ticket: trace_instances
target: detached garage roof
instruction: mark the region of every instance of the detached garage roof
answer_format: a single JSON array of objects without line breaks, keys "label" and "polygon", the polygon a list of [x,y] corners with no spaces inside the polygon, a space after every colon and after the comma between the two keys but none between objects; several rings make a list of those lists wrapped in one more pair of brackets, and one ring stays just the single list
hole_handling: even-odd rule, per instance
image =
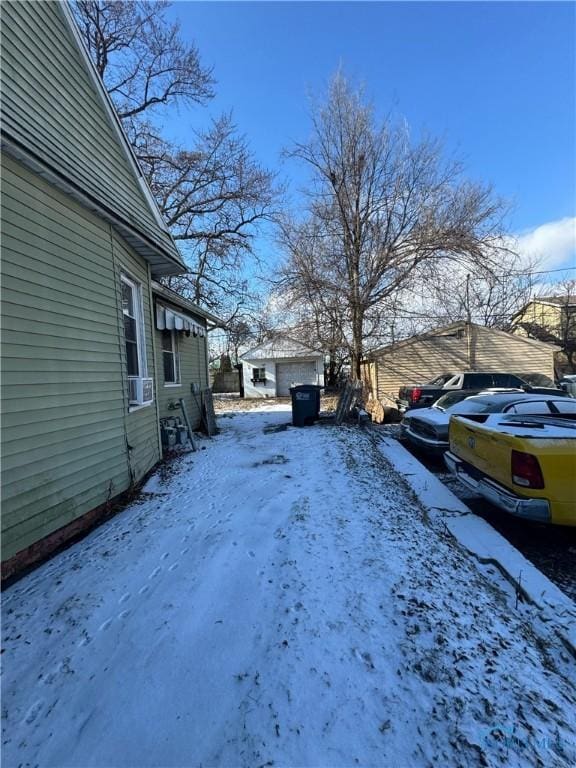
[{"label": "detached garage roof", "polygon": [[323,358],[323,352],[313,349],[297,341],[285,336],[282,336],[263,343],[245,353],[241,357],[245,360],[259,360],[282,359],[307,358]]}]

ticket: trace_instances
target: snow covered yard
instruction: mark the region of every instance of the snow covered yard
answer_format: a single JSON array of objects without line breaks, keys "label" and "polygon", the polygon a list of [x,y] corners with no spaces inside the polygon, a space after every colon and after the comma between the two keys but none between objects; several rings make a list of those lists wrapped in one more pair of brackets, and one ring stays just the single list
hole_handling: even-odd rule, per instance
[{"label": "snow covered yard", "polygon": [[368,431],[323,426],[265,432],[263,427],[290,421],[289,405],[265,406],[218,419],[223,432],[200,452],[183,458],[176,471],[152,478],[141,501],[7,590],[3,608],[3,761],[5,766],[135,766],[381,766],[570,766],[576,763],[576,664],[549,626],[534,616],[529,605],[516,604],[510,587],[491,566],[480,566],[428,517],[411,490],[382,457]]}]

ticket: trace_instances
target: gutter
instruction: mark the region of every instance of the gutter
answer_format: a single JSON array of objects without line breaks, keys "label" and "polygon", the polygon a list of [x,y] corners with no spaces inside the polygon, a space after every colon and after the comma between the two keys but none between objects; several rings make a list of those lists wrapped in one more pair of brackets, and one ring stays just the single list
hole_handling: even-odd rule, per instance
[{"label": "gutter", "polygon": [[78,185],[18,141],[2,130],[1,135],[1,146],[6,153],[44,178],[56,187],[76,200],[84,207],[96,213],[103,219],[111,223],[124,238],[130,238],[141,244],[140,250],[133,242],[129,243],[146,261],[150,262],[152,253],[166,262],[166,269],[154,270],[156,275],[177,275],[186,272],[186,267],[175,247],[175,255],[171,254],[148,236],[141,232],[105,204],[97,200]]}]

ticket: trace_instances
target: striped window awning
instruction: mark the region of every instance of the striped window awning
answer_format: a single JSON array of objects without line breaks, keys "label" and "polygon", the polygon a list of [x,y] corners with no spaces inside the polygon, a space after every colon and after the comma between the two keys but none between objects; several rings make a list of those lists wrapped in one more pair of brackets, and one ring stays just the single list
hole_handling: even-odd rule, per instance
[{"label": "striped window awning", "polygon": [[157,302],[156,307],[156,328],[159,330],[171,330],[184,331],[188,336],[191,332],[195,336],[205,337],[206,329],[191,318],[181,313],[175,311]]}]

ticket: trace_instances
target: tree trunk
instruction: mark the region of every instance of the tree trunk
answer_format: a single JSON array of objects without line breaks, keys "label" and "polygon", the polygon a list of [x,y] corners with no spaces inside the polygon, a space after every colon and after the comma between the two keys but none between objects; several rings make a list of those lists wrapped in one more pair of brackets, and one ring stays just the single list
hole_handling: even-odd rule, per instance
[{"label": "tree trunk", "polygon": [[361,381],[361,365],[363,354],[363,313],[357,306],[353,314],[353,340],[351,373],[352,377]]},{"label": "tree trunk", "polygon": [[326,384],[330,387],[335,387],[337,383],[337,375],[336,366],[335,351],[330,349],[329,354],[329,362],[327,379]]}]

